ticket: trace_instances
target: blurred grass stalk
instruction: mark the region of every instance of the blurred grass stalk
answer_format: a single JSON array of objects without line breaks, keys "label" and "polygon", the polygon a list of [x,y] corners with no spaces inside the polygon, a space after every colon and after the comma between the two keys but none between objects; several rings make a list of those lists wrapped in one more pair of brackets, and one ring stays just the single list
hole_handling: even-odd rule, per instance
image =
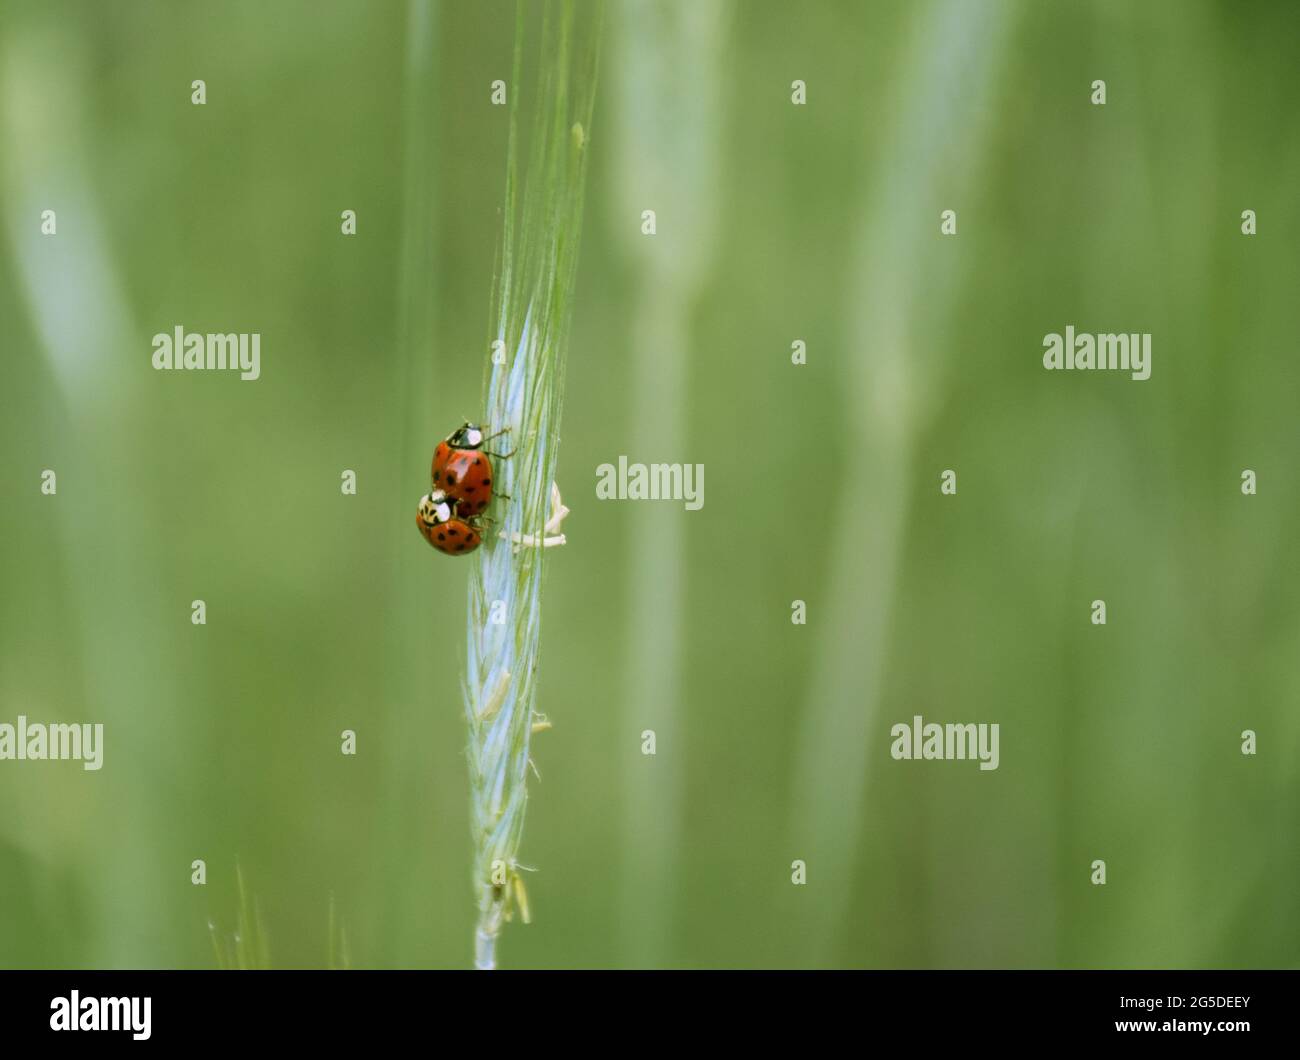
[{"label": "blurred grass stalk", "polygon": [[[176,871],[162,850],[166,816],[156,794],[157,786],[179,783],[178,772],[193,746],[179,712],[153,707],[185,699],[175,662],[185,630],[185,604],[166,599],[145,547],[129,533],[122,515],[121,469],[133,466],[132,438],[121,427],[136,415],[136,375],[119,368],[121,352],[146,348],[125,290],[101,195],[90,177],[98,167],[93,113],[95,53],[83,27],[25,24],[15,16],[0,40],[0,212],[18,285],[12,305],[25,305],[49,370],[38,444],[46,465],[58,470],[59,502],[75,512],[95,512],[93,540],[88,541],[84,521],[66,513],[54,518],[62,563],[49,574],[64,607],[66,665],[77,673],[83,691],[76,703],[57,707],[105,724],[107,765],[99,798],[120,814],[112,843],[78,847],[53,846],[41,827],[8,838],[55,874],[77,865],[93,934],[84,943],[85,962],[93,966],[151,965],[181,924],[172,905],[121,897],[152,894],[157,881]],[[57,203],[58,239],[43,237],[37,219]],[[112,765],[129,760],[126,750],[138,760],[158,764],[147,771]],[[150,644],[148,667],[123,662],[138,659],[142,643]],[[23,703],[18,708],[43,713],[47,704]],[[5,356],[20,357],[24,351],[6,348]]]},{"label": "blurred grass stalk", "polygon": [[[638,293],[629,329],[633,363],[630,444],[634,453],[654,453],[663,445],[679,445],[686,436],[687,355],[697,294],[714,258],[722,123],[721,92],[726,79],[719,76],[731,6],[726,0],[670,6],[639,0],[621,5],[615,44],[617,51],[616,195],[612,196],[614,230],[624,234],[623,251],[635,262]],[[632,523],[628,627],[629,648],[623,731],[627,737],[651,728],[668,753],[627,771],[624,807],[619,950],[626,964],[643,967],[663,965],[672,951],[672,899],[682,827],[683,779],[681,746],[683,598],[682,512],[674,507],[647,505]],[[642,209],[656,209],[656,235],[642,236],[639,224]],[[686,460],[680,452],[652,459]]]},{"label": "blurred grass stalk", "polygon": [[[507,430],[505,447],[514,450],[512,458],[496,461],[496,489],[511,499],[494,503],[496,524],[485,534],[470,581],[467,620],[466,712],[469,731],[473,875],[479,913],[475,936],[475,966],[495,968],[497,937],[516,904],[527,921],[528,909],[518,856],[525,814],[540,637],[540,608],[545,559],[542,544],[557,463],[567,335],[574,295],[583,206],[588,137],[595,94],[603,4],[548,0],[544,10],[536,94],[529,99],[533,118],[522,204],[518,184],[519,124],[526,4],[518,4],[512,79],[508,87],[510,114],[502,240],[493,295],[490,331],[504,357],[487,357],[484,421],[492,432]],[[530,534],[535,545],[512,548],[510,541]],[[493,622],[494,608],[505,620]]]},{"label": "blurred grass stalk", "polygon": [[823,622],[837,635],[823,638],[812,674],[796,762],[792,822],[793,842],[828,883],[821,913],[805,935],[805,960],[820,967],[835,964],[834,946],[861,900],[852,878],[864,829],[863,796],[878,748],[873,739],[897,583],[902,567],[915,446],[941,401],[942,383],[952,375],[929,355],[928,329],[939,329],[954,300],[954,267],[936,242],[919,250],[911,218],[932,214],[936,241],[941,209],[961,207],[974,194],[990,94],[1014,20],[1007,4],[977,5],[960,0],[943,0],[917,9],[911,44],[893,111],[897,117],[873,153],[878,169],[863,203],[847,297],[846,396],[854,403],[842,412],[845,451],[862,461],[854,488],[842,490],[834,522],[832,584]]},{"label": "blurred grass stalk", "polygon": [[[403,144],[402,216],[396,319],[400,355],[393,360],[392,407],[401,413],[401,433],[389,457],[392,469],[401,469],[386,486],[396,496],[409,498],[410,471],[427,468],[429,457],[429,412],[437,392],[436,378],[441,358],[436,337],[439,265],[435,208],[440,182],[435,161],[438,56],[441,36],[434,0],[408,0],[402,82]],[[385,713],[386,743],[402,755],[382,772],[381,812],[386,819],[399,820],[409,807],[429,798],[420,772],[428,768],[427,753],[407,736],[415,719],[404,705],[416,700],[424,683],[414,676],[425,669],[428,651],[427,626],[418,622],[395,622],[384,639],[383,701],[395,707]],[[422,918],[428,902],[429,878],[421,871],[381,874],[382,899],[352,906],[357,937],[369,940],[368,961],[403,964],[420,959],[401,948],[413,942],[410,924]],[[409,524],[399,519],[391,527],[389,591],[396,613],[415,614],[428,605],[432,574],[416,577],[409,566]],[[371,866],[411,863],[409,836],[402,830],[375,829]]]}]

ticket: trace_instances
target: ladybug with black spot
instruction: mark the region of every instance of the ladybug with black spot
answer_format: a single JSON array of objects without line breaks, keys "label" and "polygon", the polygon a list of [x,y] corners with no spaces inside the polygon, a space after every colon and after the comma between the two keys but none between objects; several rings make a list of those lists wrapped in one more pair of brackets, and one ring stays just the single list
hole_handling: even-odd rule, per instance
[{"label": "ladybug with black spot", "polygon": [[437,446],[432,463],[432,486],[457,503],[457,513],[464,518],[471,518],[485,511],[493,497],[493,470],[490,457],[507,458],[513,453],[490,453],[483,448],[486,442],[508,432],[509,428],[492,435],[486,435],[478,425],[466,422]]},{"label": "ladybug with black spot", "polygon": [[441,490],[435,490],[421,498],[417,510],[417,527],[431,546],[446,554],[456,556],[470,553],[479,547],[482,538],[479,530],[460,514],[457,503]]}]

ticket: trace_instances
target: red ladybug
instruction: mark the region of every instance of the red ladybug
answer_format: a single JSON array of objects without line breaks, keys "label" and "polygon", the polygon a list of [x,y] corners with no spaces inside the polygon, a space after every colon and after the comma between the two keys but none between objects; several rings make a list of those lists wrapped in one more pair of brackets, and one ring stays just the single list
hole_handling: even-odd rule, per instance
[{"label": "red ladybug", "polygon": [[480,531],[459,515],[457,504],[439,489],[421,498],[417,511],[417,526],[423,536],[435,549],[450,555],[457,556],[474,551],[481,543]]},{"label": "red ladybug", "polygon": [[431,476],[433,489],[444,491],[448,497],[457,502],[457,513],[463,518],[471,518],[485,511],[493,496],[493,471],[490,457],[508,458],[511,454],[490,453],[483,449],[484,443],[501,434],[486,436],[478,425],[466,422],[437,446],[433,459]]}]

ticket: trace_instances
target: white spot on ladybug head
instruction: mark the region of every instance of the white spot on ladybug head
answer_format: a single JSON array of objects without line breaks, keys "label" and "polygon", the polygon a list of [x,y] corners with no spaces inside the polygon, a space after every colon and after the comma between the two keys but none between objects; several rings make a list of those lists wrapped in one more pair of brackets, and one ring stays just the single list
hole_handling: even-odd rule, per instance
[{"label": "white spot on ladybug head", "polygon": [[422,511],[427,505],[428,515],[428,521],[438,524],[450,521],[452,517],[452,506],[445,492],[441,490],[435,490],[426,496],[421,503]]},{"label": "white spot on ladybug head", "polygon": [[483,436],[481,431],[474,427],[468,427],[465,431],[465,442],[468,447],[478,447],[482,444]]},{"label": "white spot on ladybug head", "polygon": [[418,510],[419,516],[424,522],[434,525],[445,523],[453,519],[452,506],[445,493],[439,490],[426,495],[421,499]]}]

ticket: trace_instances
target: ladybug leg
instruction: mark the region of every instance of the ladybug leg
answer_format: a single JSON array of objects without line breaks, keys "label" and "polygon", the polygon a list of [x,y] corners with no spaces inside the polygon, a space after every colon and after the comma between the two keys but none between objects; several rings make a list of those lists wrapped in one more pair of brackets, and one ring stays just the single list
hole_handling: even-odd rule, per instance
[{"label": "ladybug leg", "polygon": [[[490,440],[509,434],[512,430],[509,426],[498,431],[485,435],[482,439],[481,445],[485,445]],[[507,459],[514,455],[515,450],[512,449],[509,453],[496,453],[485,450],[484,451],[488,456],[500,459]]]}]

